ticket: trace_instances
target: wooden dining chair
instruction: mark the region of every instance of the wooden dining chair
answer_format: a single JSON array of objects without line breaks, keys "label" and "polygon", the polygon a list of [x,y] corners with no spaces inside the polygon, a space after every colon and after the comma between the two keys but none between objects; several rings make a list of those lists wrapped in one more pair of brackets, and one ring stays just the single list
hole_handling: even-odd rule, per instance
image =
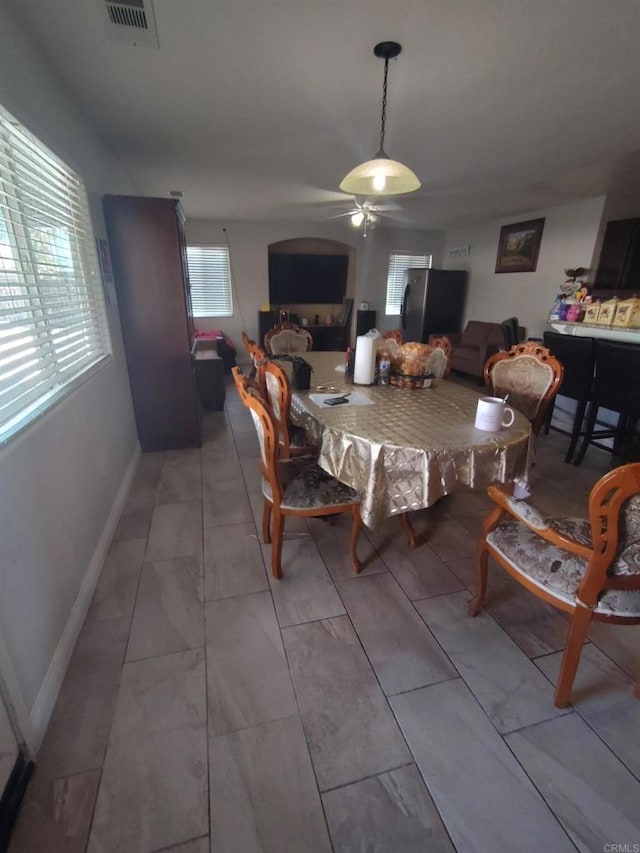
[{"label": "wooden dining chair", "polygon": [[246,406],[248,397],[251,396],[262,396],[259,386],[255,379],[245,373],[238,367],[234,366],[231,370],[235,385],[242,403]]},{"label": "wooden dining chair", "polygon": [[251,356],[257,347],[257,343],[253,340],[249,338],[245,331],[241,331],[241,340],[244,347],[247,353]]},{"label": "wooden dining chair", "polygon": [[279,579],[282,575],[282,547],[286,517],[318,517],[349,513],[352,517],[350,551],[354,573],[359,573],[362,565],[357,555],[357,545],[362,525],[360,510],[360,502],[357,492],[343,484],[320,468],[312,459],[279,459],[280,445],[277,422],[268,404],[253,392],[248,391],[241,398],[251,413],[257,431],[261,453],[262,493],[264,500],[262,532],[264,544],[271,544],[271,569],[273,577]]},{"label": "wooden dining chair", "polygon": [[427,367],[427,371],[433,374],[435,378],[447,378],[451,370],[452,350],[451,340],[445,336],[437,337],[431,338],[429,342],[432,348],[432,350]]},{"label": "wooden dining chair", "polygon": [[280,447],[280,458],[284,459],[295,456],[317,456],[318,452],[317,448],[308,443],[304,429],[295,426],[290,420],[291,398],[291,390],[289,381],[286,373],[279,365],[272,361],[268,361],[261,367],[266,397],[278,426]]},{"label": "wooden dining chair", "polygon": [[[497,506],[485,521],[478,546],[477,569],[477,592],[469,607],[470,615],[475,616],[481,608],[486,594],[488,556],[492,557],[516,580],[536,596],[570,615],[568,636],[554,698],[556,707],[567,707],[586,634],[592,620],[621,624],[640,624],[640,463],[633,463],[615,469],[601,478],[591,490],[589,498],[589,518],[544,518],[532,504],[514,499],[504,486],[491,485],[487,492]],[[640,699],[640,684],[635,692]]]},{"label": "wooden dining chair", "polygon": [[258,388],[260,394],[266,401],[267,395],[265,377],[265,367],[268,363],[269,359],[264,350],[256,345],[251,356],[252,362],[252,368],[250,376],[255,382]]},{"label": "wooden dining chair", "polygon": [[389,340],[394,340],[398,346],[402,346],[404,342],[404,338],[403,333],[401,329],[395,329],[386,332],[383,334],[383,338]]},{"label": "wooden dining chair", "polygon": [[535,342],[528,342],[514,346],[508,351],[497,352],[488,359],[484,367],[484,381],[489,395],[502,397],[509,396],[509,404],[525,415],[531,422],[533,434],[538,435],[548,407],[558,392],[563,378],[563,366],[550,352],[547,348]]},{"label": "wooden dining chair", "polygon": [[284,355],[301,353],[306,352],[311,350],[313,346],[313,339],[311,335],[307,330],[300,327],[295,324],[284,322],[275,326],[271,329],[267,331],[264,337],[264,348],[269,355]]}]

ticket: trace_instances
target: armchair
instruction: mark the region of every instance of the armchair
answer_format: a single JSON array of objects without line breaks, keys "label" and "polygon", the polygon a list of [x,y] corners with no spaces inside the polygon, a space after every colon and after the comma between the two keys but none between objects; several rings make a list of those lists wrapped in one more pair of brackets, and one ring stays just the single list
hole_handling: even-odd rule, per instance
[{"label": "armchair", "polygon": [[[482,379],[485,363],[489,357],[504,347],[504,338],[502,324],[472,320],[468,322],[462,333],[455,333],[443,332],[450,340],[452,347],[451,367],[455,370]],[[525,334],[524,327],[518,327],[518,339],[523,341]]]},{"label": "armchair", "polygon": [[[469,615],[476,616],[486,597],[488,559],[489,555],[516,580],[536,596],[570,615],[569,630],[554,699],[556,707],[567,707],[586,634],[592,620],[621,624],[640,624],[640,462],[617,468],[602,477],[591,490],[589,501],[589,518],[545,518],[531,504],[513,499],[504,486],[489,486],[488,494],[497,505],[485,521],[478,545],[477,568],[477,593],[469,606]],[[640,698],[640,684],[634,694]]]}]

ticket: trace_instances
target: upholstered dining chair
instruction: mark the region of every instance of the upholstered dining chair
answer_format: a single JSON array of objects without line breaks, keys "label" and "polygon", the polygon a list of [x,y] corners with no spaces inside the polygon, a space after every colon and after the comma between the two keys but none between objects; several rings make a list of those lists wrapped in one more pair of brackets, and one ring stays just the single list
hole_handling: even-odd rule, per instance
[{"label": "upholstered dining chair", "polygon": [[[640,624],[640,462],[616,468],[601,478],[590,491],[588,519],[559,517],[545,519],[532,504],[514,499],[503,486],[492,485],[487,492],[497,506],[485,521],[478,547],[477,570],[477,594],[468,607],[470,615],[475,616],[481,608],[486,595],[488,559],[489,555],[516,580],[536,596],[569,614],[569,631],[554,698],[556,707],[567,707],[586,634],[592,620],[621,624]],[[640,683],[634,693],[640,699]]]},{"label": "upholstered dining chair", "polygon": [[504,397],[509,394],[509,404],[525,415],[531,422],[533,434],[537,436],[543,422],[546,410],[558,392],[563,378],[563,365],[552,355],[548,349],[535,342],[527,342],[512,347],[509,351],[496,353],[487,360],[484,367],[484,383],[490,395]]},{"label": "upholstered dining chair", "polygon": [[261,391],[255,378],[243,373],[239,367],[235,366],[232,369],[232,374],[236,388],[240,397],[242,403],[246,406],[248,397],[256,395],[262,396]]},{"label": "upholstered dining chair", "polygon": [[359,497],[357,493],[328,474],[311,459],[279,459],[278,425],[270,408],[258,395],[248,390],[241,398],[251,413],[257,431],[261,453],[262,493],[264,499],[262,533],[264,544],[271,544],[271,569],[273,577],[279,579],[282,575],[282,548],[286,516],[319,517],[346,513],[352,516],[350,551],[354,573],[359,573],[361,566],[357,553],[357,544],[362,526]]},{"label": "upholstered dining chair", "polygon": [[258,344],[253,340],[249,338],[245,331],[241,331],[241,340],[244,347],[247,353],[251,356],[256,348]]},{"label": "upholstered dining chair", "polygon": [[450,339],[445,336],[430,338],[429,343],[432,349],[427,366],[427,371],[432,374],[437,378],[445,378],[449,375],[451,368],[452,348]]},{"label": "upholstered dining chair", "polygon": [[290,422],[291,397],[290,384],[286,373],[279,365],[269,360],[258,369],[263,375],[263,381],[266,392],[266,397],[278,426],[280,447],[280,458],[284,459],[294,456],[317,456],[318,451],[316,447],[308,444],[305,431]]},{"label": "upholstered dining chair", "polygon": [[385,332],[382,337],[387,340],[391,339],[395,341],[398,346],[402,346],[404,342],[404,338],[403,333],[401,329],[396,329]]},{"label": "upholstered dining chair", "polygon": [[267,331],[264,337],[264,348],[269,355],[282,355],[302,353],[311,350],[313,345],[313,339],[310,333],[306,330],[292,323],[284,322],[275,326],[271,329]]}]

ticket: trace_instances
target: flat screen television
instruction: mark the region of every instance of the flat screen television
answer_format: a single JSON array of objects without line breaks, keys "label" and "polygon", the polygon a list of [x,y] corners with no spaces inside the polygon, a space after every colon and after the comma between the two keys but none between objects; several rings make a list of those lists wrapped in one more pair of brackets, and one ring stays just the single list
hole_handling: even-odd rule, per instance
[{"label": "flat screen television", "polygon": [[269,297],[271,304],[276,305],[321,303],[319,304],[341,303],[346,293],[348,268],[349,259],[347,255],[323,255],[274,253],[269,255]]}]

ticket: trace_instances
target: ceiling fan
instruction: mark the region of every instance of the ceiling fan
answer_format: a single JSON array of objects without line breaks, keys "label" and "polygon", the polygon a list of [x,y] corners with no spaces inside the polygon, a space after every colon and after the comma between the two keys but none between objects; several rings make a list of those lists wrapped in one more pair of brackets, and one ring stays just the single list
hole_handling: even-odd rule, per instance
[{"label": "ceiling fan", "polygon": [[367,236],[368,231],[373,230],[379,222],[382,217],[387,216],[390,211],[395,211],[400,210],[399,205],[392,203],[381,203],[359,196],[354,196],[354,208],[339,214],[335,218],[349,215],[352,226],[358,228],[363,227],[363,237]]}]

